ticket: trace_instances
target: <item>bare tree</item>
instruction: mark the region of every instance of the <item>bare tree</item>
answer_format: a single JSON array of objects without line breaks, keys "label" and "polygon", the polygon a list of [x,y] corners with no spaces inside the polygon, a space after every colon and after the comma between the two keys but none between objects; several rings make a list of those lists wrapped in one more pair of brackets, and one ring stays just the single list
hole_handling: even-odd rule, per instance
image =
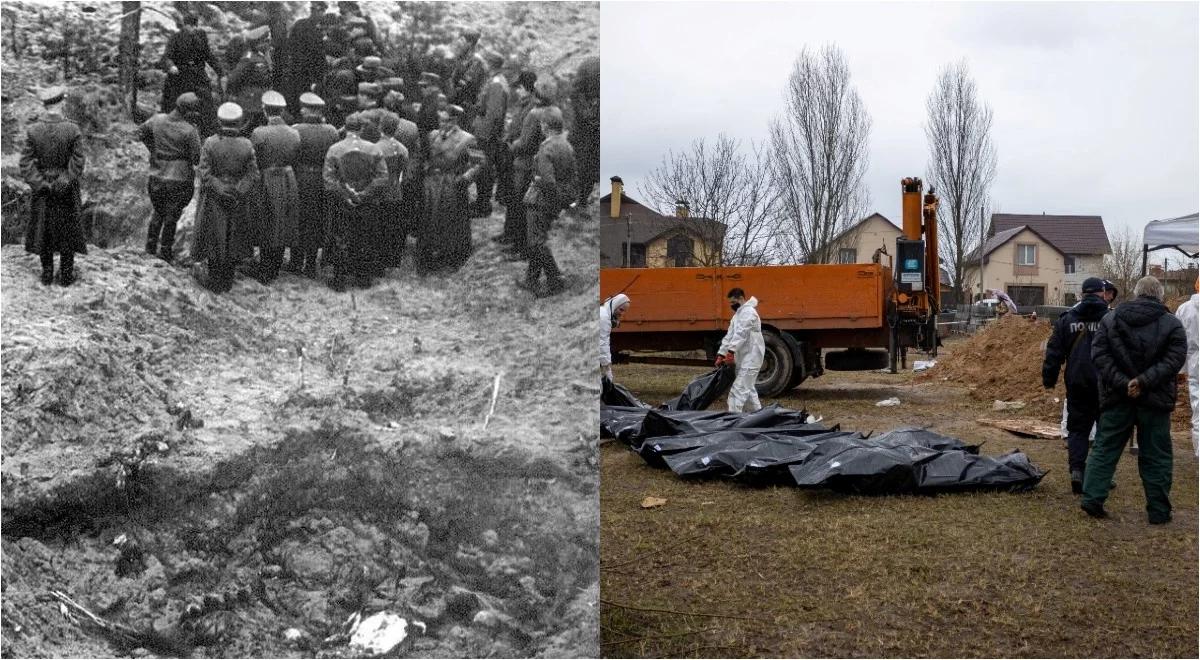
[{"label": "bare tree", "polygon": [[969,249],[981,234],[983,219],[979,210],[988,206],[989,191],[996,174],[997,154],[990,135],[993,118],[991,109],[979,99],[977,88],[964,60],[944,68],[927,100],[927,120],[925,131],[929,146],[928,181],[939,194],[940,210],[938,220],[940,257],[951,266],[951,278],[957,292],[964,289],[965,260]]},{"label": "bare tree", "polygon": [[686,201],[691,217],[713,220],[716,224],[697,221],[689,226],[702,241],[721,246],[719,253],[711,255],[695,255],[701,265],[759,265],[777,261],[780,224],[777,199],[771,180],[771,170],[765,149],[752,144],[750,154],[743,151],[741,142],[721,133],[711,145],[703,137],[694,141],[685,152],[670,151],[639,188],[646,201],[661,212],[673,212],[677,203]]},{"label": "bare tree", "polygon": [[868,144],[871,120],[856,90],[851,84],[849,67],[844,54],[833,44],[818,51],[802,50],[795,61],[785,92],[785,112],[771,123],[770,132],[772,176],[784,215],[790,223],[788,238],[789,260],[828,264],[836,256],[832,239],[864,215],[870,200],[863,181],[868,164]]},{"label": "bare tree", "polygon": [[139,68],[141,1],[122,1],[122,10],[118,49],[119,76],[122,98],[125,102],[127,110],[132,113],[137,104],[137,77]]},{"label": "bare tree", "polygon": [[1113,282],[1119,291],[1117,301],[1124,301],[1131,298],[1133,286],[1140,277],[1140,271],[1142,255],[1142,246],[1141,237],[1129,227],[1125,226],[1109,233],[1109,239],[1112,250],[1111,254],[1105,255],[1103,263],[1103,276]]}]

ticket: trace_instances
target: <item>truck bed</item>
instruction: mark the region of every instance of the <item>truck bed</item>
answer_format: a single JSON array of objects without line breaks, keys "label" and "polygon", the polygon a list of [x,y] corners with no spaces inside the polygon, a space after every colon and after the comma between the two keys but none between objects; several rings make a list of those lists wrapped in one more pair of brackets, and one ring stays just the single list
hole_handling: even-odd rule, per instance
[{"label": "truck bed", "polygon": [[759,301],[758,310],[763,323],[784,330],[835,330],[878,329],[884,326],[884,300],[891,283],[891,271],[877,264],[831,264],[819,265],[724,267],[600,269],[601,300],[623,291],[633,302],[616,333],[725,331],[732,313],[725,296],[730,288],[739,287]]}]

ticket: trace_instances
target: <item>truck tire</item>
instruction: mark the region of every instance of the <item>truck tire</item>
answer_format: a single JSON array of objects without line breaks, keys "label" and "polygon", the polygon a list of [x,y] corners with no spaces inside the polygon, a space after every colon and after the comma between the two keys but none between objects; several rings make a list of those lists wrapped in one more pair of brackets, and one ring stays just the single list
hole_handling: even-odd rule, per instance
[{"label": "truck tire", "polygon": [[793,364],[792,373],[786,386],[785,392],[790,392],[800,385],[807,377],[801,344],[790,333],[784,332],[779,334],[792,352],[793,360]]},{"label": "truck tire", "polygon": [[763,332],[765,351],[763,363],[759,371],[756,383],[756,389],[760,397],[775,397],[787,391],[787,385],[793,374],[794,364],[793,354],[791,349],[782,337],[775,331],[768,330]]}]

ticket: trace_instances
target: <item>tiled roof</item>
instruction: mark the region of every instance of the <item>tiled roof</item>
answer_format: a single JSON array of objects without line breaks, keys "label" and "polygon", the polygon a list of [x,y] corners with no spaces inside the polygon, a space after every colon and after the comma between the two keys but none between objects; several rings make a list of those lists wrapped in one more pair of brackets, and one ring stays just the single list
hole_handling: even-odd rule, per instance
[{"label": "tiled roof", "polygon": [[1021,226],[1029,227],[1066,255],[1098,255],[1111,253],[1111,247],[1101,216],[1087,215],[1004,214],[998,213],[991,216],[991,231],[997,234]]}]

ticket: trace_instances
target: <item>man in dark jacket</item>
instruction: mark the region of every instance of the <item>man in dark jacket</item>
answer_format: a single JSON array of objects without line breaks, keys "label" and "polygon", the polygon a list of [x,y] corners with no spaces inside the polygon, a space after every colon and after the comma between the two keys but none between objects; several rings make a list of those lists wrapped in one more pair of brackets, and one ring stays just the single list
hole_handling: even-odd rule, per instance
[{"label": "man in dark jacket", "polygon": [[374,247],[369,240],[374,237],[369,228],[376,222],[379,200],[388,186],[387,166],[382,153],[376,145],[361,138],[360,133],[364,126],[364,119],[356,113],[347,117],[345,123],[345,138],[330,147],[326,154],[323,177],[326,192],[329,198],[332,224],[330,237],[327,243],[333,253],[334,277],[329,286],[337,291],[344,291],[349,275],[354,275],[356,284],[364,288],[371,286]]},{"label": "man in dark jacket", "polygon": [[324,39],[320,22],[327,8],[327,3],[323,1],[312,1],[310,5],[309,17],[299,19],[292,25],[287,42],[289,81],[289,108],[298,113],[302,107],[298,97],[312,91],[313,86],[321,84],[324,79],[327,65],[324,55]]},{"label": "man in dark jacket", "polygon": [[74,253],[86,254],[86,242],[80,218],[80,180],[85,164],[82,133],[76,124],[64,118],[61,112],[65,93],[65,88],[55,86],[39,94],[46,113],[28,129],[25,145],[20,158],[20,172],[31,190],[31,214],[25,241],[25,251],[40,255],[42,269],[41,282],[47,286],[54,281],[54,252],[60,253],[59,284],[69,286],[74,280]]},{"label": "man in dark jacket", "polygon": [[[554,296],[564,289],[563,277],[548,246],[548,234],[552,224],[562,210],[569,206],[576,198],[578,182],[574,151],[564,135],[562,112],[552,105],[540,114],[541,130],[547,137],[538,148],[534,160],[534,175],[524,200],[527,211],[527,251],[529,263],[525,280],[517,284],[539,295]],[[543,293],[536,289],[541,272],[546,274],[546,287]]]},{"label": "man in dark jacket", "polygon": [[[523,200],[528,191],[533,177],[533,163],[537,150],[546,137],[541,128],[543,115],[550,107],[557,108],[554,102],[557,95],[557,84],[551,79],[542,78],[534,81],[533,104],[525,113],[517,137],[510,142],[510,151],[513,157],[512,173],[513,181],[513,200],[522,200],[519,206],[522,215],[514,217],[514,224],[511,229],[514,240],[508,247],[515,258],[526,258],[526,241],[528,233],[526,219],[528,215]],[[506,233],[509,228],[506,220]]]},{"label": "man in dark jacket", "polygon": [[1097,374],[1091,357],[1092,337],[1109,308],[1100,296],[1103,289],[1103,280],[1093,277],[1085,280],[1082,285],[1083,298],[1077,304],[1061,315],[1055,323],[1051,337],[1047,344],[1042,370],[1043,386],[1049,390],[1056,385],[1060,369],[1065,364],[1064,382],[1067,390],[1067,425],[1068,459],[1072,491],[1075,495],[1082,493],[1084,469],[1087,461],[1089,434],[1099,415],[1099,400]]},{"label": "man in dark jacket", "polygon": [[152,255],[157,254],[169,264],[173,259],[173,247],[177,223],[184,209],[194,196],[194,166],[199,163],[201,144],[196,124],[199,120],[200,100],[193,92],[186,92],[180,96],[169,113],[156,114],[139,127],[139,137],[150,153],[150,170],[147,187],[153,211],[148,229],[145,250]]},{"label": "man in dark jacket", "polygon": [[472,119],[472,129],[487,159],[477,181],[477,197],[473,213],[475,217],[489,217],[492,212],[493,189],[501,182],[496,196],[502,203],[506,197],[507,183],[501,183],[511,175],[501,169],[507,158],[501,149],[508,146],[503,141],[509,94],[509,85],[501,70],[505,59],[496,52],[490,50],[484,53],[484,59],[491,75],[490,79],[481,89],[469,115]]},{"label": "man in dark jacket", "polygon": [[163,88],[161,112],[170,112],[179,96],[186,92],[193,92],[200,101],[200,121],[198,127],[203,138],[216,131],[216,111],[210,82],[205,66],[211,67],[218,77],[218,85],[224,74],[222,66],[211,50],[207,35],[199,26],[196,14],[188,13],[183,16],[181,29],[169,38],[160,64],[167,73]]},{"label": "man in dark jacket", "polygon": [[1176,375],[1187,360],[1187,335],[1181,323],[1162,303],[1163,287],[1155,277],[1144,277],[1134,286],[1135,299],[1121,305],[1102,320],[1093,338],[1092,354],[1099,376],[1101,414],[1094,445],[1087,461],[1081,507],[1092,517],[1105,517],[1104,503],[1110,488],[1110,481],[1125,444],[1136,427],[1139,439],[1138,467],[1146,496],[1148,519],[1151,524],[1163,524],[1171,519],[1170,491],[1173,459],[1170,432],[1170,416],[1176,401]]}]

